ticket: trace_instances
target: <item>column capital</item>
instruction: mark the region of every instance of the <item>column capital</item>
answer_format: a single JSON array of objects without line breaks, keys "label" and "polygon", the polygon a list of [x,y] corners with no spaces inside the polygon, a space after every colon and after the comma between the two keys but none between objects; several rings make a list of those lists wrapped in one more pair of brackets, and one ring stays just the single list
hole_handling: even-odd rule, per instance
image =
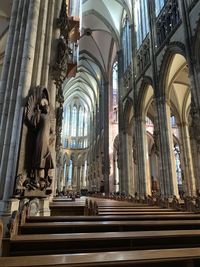
[{"label": "column capital", "polygon": [[166,96],[156,96],[155,99],[156,102],[161,105],[168,104],[170,107],[170,103],[169,99],[166,99]]}]

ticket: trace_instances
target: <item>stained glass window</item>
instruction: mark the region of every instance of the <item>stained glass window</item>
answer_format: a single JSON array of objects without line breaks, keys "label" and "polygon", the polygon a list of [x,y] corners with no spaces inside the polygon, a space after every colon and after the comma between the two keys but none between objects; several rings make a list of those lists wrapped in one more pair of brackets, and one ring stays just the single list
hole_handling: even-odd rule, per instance
[{"label": "stained glass window", "polygon": [[71,133],[72,136],[76,136],[77,124],[77,108],[78,107],[74,106],[72,112],[72,135]]},{"label": "stained glass window", "polygon": [[82,105],[79,110],[79,129],[78,136],[83,136],[83,130],[84,124],[83,126],[84,122],[84,111]]},{"label": "stained glass window", "polygon": [[131,50],[131,35],[130,24],[127,16],[126,15],[123,21],[122,36],[123,58],[124,71],[124,73],[130,64],[131,62],[132,53]]},{"label": "stained glass window", "polygon": [[113,65],[112,79],[113,93],[113,122],[117,123],[118,121],[118,62],[116,61]]}]

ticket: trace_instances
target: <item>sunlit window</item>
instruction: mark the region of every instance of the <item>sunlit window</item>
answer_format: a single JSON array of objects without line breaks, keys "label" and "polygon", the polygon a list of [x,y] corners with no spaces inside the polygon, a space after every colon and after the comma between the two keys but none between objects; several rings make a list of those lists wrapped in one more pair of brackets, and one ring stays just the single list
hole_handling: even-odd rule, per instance
[{"label": "sunlit window", "polygon": [[73,168],[73,164],[72,160],[70,160],[69,171],[68,181],[68,185],[71,185],[72,180]]},{"label": "sunlit window", "polygon": [[88,145],[88,140],[86,143],[85,141],[88,137],[89,118],[90,118],[87,108],[83,103],[75,98],[73,101],[64,107],[63,131],[62,136],[63,144],[64,148],[77,149],[82,149],[87,147]]},{"label": "sunlit window", "polygon": [[65,122],[66,128],[66,135],[70,135],[70,109],[71,111],[70,106],[68,106],[66,110],[66,124]]},{"label": "sunlit window", "polygon": [[132,53],[131,52],[131,35],[130,24],[127,16],[125,16],[125,18],[123,20],[122,37],[123,56],[124,73],[126,71],[131,62]]},{"label": "sunlit window", "polygon": [[155,7],[156,11],[155,9],[156,15],[157,16],[158,16],[161,10],[165,4],[166,2],[166,0],[155,0]]},{"label": "sunlit window", "polygon": [[78,107],[74,106],[72,112],[72,136],[76,136],[77,124],[77,108]]},{"label": "sunlit window", "polygon": [[79,110],[79,129],[77,130],[79,130],[78,134],[79,136],[83,136],[83,132],[84,122],[84,111],[82,105]]},{"label": "sunlit window", "polygon": [[181,168],[180,153],[180,148],[178,144],[177,144],[175,145],[174,146],[174,152],[176,165],[176,169],[177,179],[178,185],[182,185],[183,181],[182,180],[182,172]]},{"label": "sunlit window", "polygon": [[139,48],[143,41],[146,37],[149,31],[148,13],[147,0],[136,0],[135,3],[135,9],[136,27],[137,45],[138,49]]},{"label": "sunlit window", "polygon": [[84,136],[87,136],[88,134],[88,120],[87,113],[85,110],[84,117]]},{"label": "sunlit window", "polygon": [[113,91],[113,122],[116,123],[118,122],[118,62],[116,61],[113,65],[112,79]]},{"label": "sunlit window", "polygon": [[69,7],[69,15],[72,16],[79,17],[80,15],[81,0],[70,0]]}]

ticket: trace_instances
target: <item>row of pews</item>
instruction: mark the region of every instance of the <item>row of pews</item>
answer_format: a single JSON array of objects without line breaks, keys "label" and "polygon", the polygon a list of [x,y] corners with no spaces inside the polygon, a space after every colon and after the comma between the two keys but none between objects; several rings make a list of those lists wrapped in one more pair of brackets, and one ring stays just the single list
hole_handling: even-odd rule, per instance
[{"label": "row of pews", "polygon": [[[142,267],[155,266],[168,266],[193,267],[200,266],[200,214],[195,213],[188,211],[175,210],[172,208],[163,208],[145,203],[134,203],[126,200],[118,201],[111,199],[101,199],[93,197],[88,199],[83,198],[74,202],[70,202],[63,199],[60,201],[57,200],[52,203],[54,216],[38,216],[32,217],[27,215],[28,206],[24,207],[20,214],[16,213],[13,216],[10,227],[10,237],[3,237],[3,257],[0,258],[0,266],[14,267],[23,266],[81,266],[138,266]],[[83,207],[83,202],[85,207],[77,212],[72,213],[73,207],[78,211],[78,206]],[[61,216],[56,210],[55,205],[61,210]],[[82,210],[82,214],[78,213]]]}]

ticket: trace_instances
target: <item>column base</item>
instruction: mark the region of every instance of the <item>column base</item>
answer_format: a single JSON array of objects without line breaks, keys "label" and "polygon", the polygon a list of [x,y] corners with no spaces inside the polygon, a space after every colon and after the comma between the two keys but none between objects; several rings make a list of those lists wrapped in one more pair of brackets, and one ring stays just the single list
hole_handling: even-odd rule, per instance
[{"label": "column base", "polygon": [[19,204],[20,200],[18,199],[12,198],[14,199],[2,200],[0,202],[0,217],[4,217],[11,216],[12,212],[19,209]]}]

